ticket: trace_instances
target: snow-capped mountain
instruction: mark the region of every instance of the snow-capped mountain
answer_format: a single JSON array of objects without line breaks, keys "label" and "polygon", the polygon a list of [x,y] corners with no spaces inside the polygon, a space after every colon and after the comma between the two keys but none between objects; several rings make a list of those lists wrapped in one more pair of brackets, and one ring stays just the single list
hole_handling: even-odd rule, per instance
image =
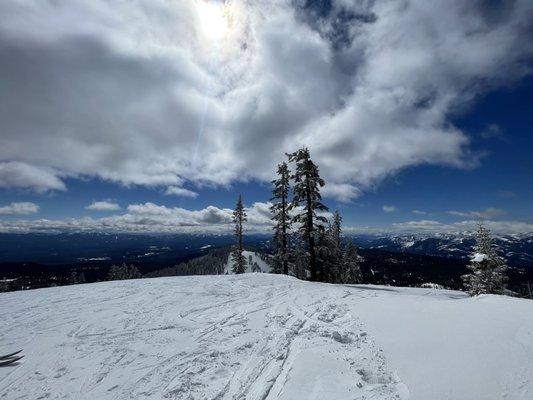
[{"label": "snow-capped mountain", "polygon": [[[417,254],[430,255],[453,258],[468,258],[472,252],[472,248],[475,242],[475,236],[470,232],[459,232],[455,233],[422,234],[418,235],[407,234],[403,235],[357,236],[354,237],[355,242],[362,247],[399,252],[405,252]],[[494,237],[494,243],[499,249],[500,254],[506,258],[508,263],[513,266],[518,266],[533,267],[533,233],[524,234],[504,235]]]}]

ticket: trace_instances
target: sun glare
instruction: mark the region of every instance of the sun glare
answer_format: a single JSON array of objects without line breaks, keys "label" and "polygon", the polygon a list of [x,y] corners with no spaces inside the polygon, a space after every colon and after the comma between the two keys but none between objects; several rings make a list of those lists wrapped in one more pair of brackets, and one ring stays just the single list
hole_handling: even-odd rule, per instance
[{"label": "sun glare", "polygon": [[202,32],[209,40],[220,40],[227,34],[229,29],[227,20],[224,14],[224,5],[218,2],[208,1],[199,1],[197,4],[197,8]]}]

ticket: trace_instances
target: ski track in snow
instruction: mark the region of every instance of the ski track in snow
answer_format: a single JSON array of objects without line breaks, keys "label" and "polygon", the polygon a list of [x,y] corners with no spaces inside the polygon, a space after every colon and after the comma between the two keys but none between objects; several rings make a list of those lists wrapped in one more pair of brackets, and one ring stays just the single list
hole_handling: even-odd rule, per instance
[{"label": "ski track in snow", "polygon": [[102,283],[1,294],[2,334],[0,338],[0,350],[24,348],[25,359],[16,366],[0,369],[0,399],[204,399],[305,400],[408,399],[408,389],[390,368],[384,355],[347,303],[355,292],[358,297],[373,296],[372,291],[299,281],[293,278],[264,274],[247,274],[238,276],[178,277]]}]

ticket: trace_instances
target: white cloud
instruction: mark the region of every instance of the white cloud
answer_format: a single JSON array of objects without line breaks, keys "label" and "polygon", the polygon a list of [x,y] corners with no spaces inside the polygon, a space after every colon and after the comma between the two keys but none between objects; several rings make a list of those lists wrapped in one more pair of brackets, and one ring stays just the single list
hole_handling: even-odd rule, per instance
[{"label": "white cloud", "polygon": [[457,211],[448,211],[447,213],[454,216],[470,218],[489,219],[501,216],[507,213],[503,210],[493,207],[489,207],[484,210],[478,211],[469,211],[465,212]]},{"label": "white cloud", "polygon": [[31,202],[13,202],[8,205],[4,206],[0,206],[0,215],[25,215],[37,213],[39,210],[39,206]]},{"label": "white cloud", "polygon": [[322,189],[322,194],[326,197],[334,198],[341,202],[348,202],[360,196],[361,192],[358,188],[351,184],[343,184],[327,183]]},{"label": "white cloud", "polygon": [[[96,177],[124,184],[182,188],[182,183],[223,185],[251,179],[269,181],[284,152],[307,144],[330,185],[324,192],[345,202],[403,168],[424,164],[436,164],[464,168],[476,165],[478,157],[470,152],[468,136],[450,123],[449,117],[489,89],[510,83],[528,73],[526,61],[533,53],[532,34],[528,29],[533,3],[528,0],[490,4],[455,0],[354,2],[333,1],[331,11],[318,20],[296,1],[275,0],[268,2],[226,0],[229,33],[215,46],[204,33],[194,0],[110,2],[106,0],[52,2],[5,0],[0,5],[0,75],[9,79],[0,94],[2,130],[0,141],[0,160],[10,160],[0,164],[0,187],[26,187],[41,191],[66,189],[61,177]],[[346,24],[342,18],[347,15],[356,16]]]},{"label": "white cloud", "polygon": [[387,213],[392,213],[397,211],[398,210],[397,207],[390,205],[384,205],[382,208],[383,211]]},{"label": "white cloud", "polygon": [[425,215],[428,213],[426,212],[421,210],[417,210],[416,209],[412,210],[413,215],[414,214],[421,215]]},{"label": "white cloud", "polygon": [[[42,219],[36,220],[0,221],[0,232],[20,233],[25,232],[99,232],[122,233],[216,233],[231,234],[234,230],[232,209],[209,206],[199,210],[190,210],[178,207],[169,207],[148,202],[129,205],[124,213],[100,218],[83,217],[85,218],[56,220]],[[246,208],[247,220],[244,227],[247,233],[272,233],[272,223],[270,209],[271,203],[257,202]],[[332,214],[328,212],[321,212],[320,215],[331,218]]]},{"label": "white cloud", "polygon": [[96,201],[91,204],[85,207],[86,209],[94,211],[115,211],[120,210],[120,207],[117,203],[109,201]]},{"label": "white cloud", "polygon": [[401,231],[416,232],[438,231],[453,230],[451,226],[444,224],[434,220],[419,220],[417,221],[409,221],[398,223],[393,223],[392,226],[393,230]]},{"label": "white cloud", "polygon": [[185,188],[174,186],[168,186],[165,192],[166,195],[173,195],[185,197],[196,198],[199,194],[195,192]]},{"label": "white cloud", "polygon": [[[419,221],[410,221],[399,223],[393,223],[389,231],[418,233],[417,232],[449,233],[465,231],[474,232],[477,228],[479,221],[475,220],[466,220],[453,223],[447,224],[432,220],[421,220]],[[512,220],[502,221],[487,220],[483,222],[485,226],[493,232],[499,234],[510,234],[533,233],[533,223],[522,221],[514,221]]]},{"label": "white cloud", "polygon": [[[18,162],[0,162],[0,188],[7,188],[11,187],[20,188],[28,188],[40,193],[52,190],[66,190],[66,187],[62,181],[52,169],[45,167],[38,167],[24,163]],[[3,141],[0,137],[0,143]],[[0,153],[3,151],[0,148]]]}]

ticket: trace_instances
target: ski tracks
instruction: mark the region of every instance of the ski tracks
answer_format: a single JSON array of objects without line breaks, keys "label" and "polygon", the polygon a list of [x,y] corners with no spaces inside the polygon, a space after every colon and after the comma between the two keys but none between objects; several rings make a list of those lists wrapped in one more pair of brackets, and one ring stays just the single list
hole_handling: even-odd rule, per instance
[{"label": "ski tracks", "polygon": [[338,400],[407,399],[406,389],[398,377],[389,371],[384,355],[367,333],[359,320],[349,312],[347,291],[357,293],[357,289],[298,281],[292,278],[260,274],[247,274],[240,276],[163,278],[132,283],[110,283],[95,285],[86,299],[77,296],[74,308],[69,298],[75,291],[57,289],[48,293],[55,308],[37,306],[42,299],[36,298],[36,305],[23,304],[25,312],[10,314],[11,333],[24,329],[32,318],[26,310],[38,310],[34,354],[47,352],[31,363],[31,347],[26,361],[9,375],[0,377],[0,398],[61,398],[213,400]]}]

